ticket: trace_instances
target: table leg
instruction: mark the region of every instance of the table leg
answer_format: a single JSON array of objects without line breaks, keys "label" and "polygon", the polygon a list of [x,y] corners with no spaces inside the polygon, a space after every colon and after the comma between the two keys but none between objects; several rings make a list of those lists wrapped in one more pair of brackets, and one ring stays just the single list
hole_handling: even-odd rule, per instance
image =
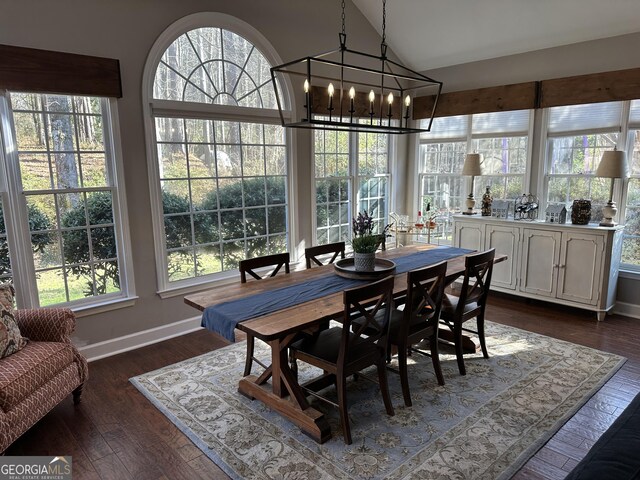
[{"label": "table leg", "polygon": [[272,364],[269,368],[272,381],[271,388],[265,383],[266,375],[259,377],[252,375],[242,378],[239,383],[238,389],[240,393],[252,399],[258,399],[274,410],[294,423],[306,434],[319,443],[323,443],[331,437],[329,424],[322,413],[310,407],[303,390],[298,383],[288,364],[287,348],[293,339],[294,335],[290,335],[285,338],[268,342],[272,351]]}]

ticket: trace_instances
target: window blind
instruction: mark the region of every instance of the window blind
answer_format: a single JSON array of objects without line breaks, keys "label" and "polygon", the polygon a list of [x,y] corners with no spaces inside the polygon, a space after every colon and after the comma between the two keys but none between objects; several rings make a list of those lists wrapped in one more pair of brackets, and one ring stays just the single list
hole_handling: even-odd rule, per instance
[{"label": "window blind", "polygon": [[529,126],[530,110],[517,110],[515,111],[495,112],[478,114],[474,114],[472,118],[472,134],[476,135],[495,134],[524,133],[528,132]]},{"label": "window blind", "polygon": [[629,124],[633,128],[640,128],[640,100],[631,100]]},{"label": "window blind", "polygon": [[548,132],[554,134],[593,130],[617,129],[621,128],[622,102],[605,102],[599,103],[553,107],[549,108],[548,123]]},{"label": "window blind", "polygon": [[[421,139],[430,140],[448,139],[457,138],[464,138],[467,136],[468,126],[468,115],[457,115],[459,116],[440,117],[434,118],[430,132],[421,133]],[[421,120],[421,125],[427,124],[429,120]]]}]

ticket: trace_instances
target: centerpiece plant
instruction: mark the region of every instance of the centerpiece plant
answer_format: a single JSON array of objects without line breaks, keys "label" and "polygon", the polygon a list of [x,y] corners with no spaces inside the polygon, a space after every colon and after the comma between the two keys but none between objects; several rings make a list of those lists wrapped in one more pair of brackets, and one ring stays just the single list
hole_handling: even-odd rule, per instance
[{"label": "centerpiece plant", "polygon": [[357,217],[353,219],[353,235],[351,243],[354,253],[354,263],[356,271],[373,271],[375,267],[375,253],[381,243],[385,240],[390,224],[385,227],[380,233],[374,233],[375,225],[373,218],[366,212],[358,212]]}]

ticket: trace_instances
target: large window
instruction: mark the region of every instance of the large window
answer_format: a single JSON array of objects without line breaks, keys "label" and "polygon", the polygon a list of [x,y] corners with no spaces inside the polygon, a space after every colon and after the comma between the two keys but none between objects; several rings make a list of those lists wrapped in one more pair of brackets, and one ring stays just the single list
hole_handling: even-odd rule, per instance
[{"label": "large window", "polygon": [[280,125],[270,71],[271,64],[260,49],[244,37],[226,28],[203,27],[188,30],[163,48],[160,60],[153,65],[149,111],[154,149],[151,188],[156,201],[155,224],[160,289],[196,283],[238,268],[239,260],[288,250],[288,185],[287,146],[285,131]]},{"label": "large window", "polygon": [[460,212],[464,205],[464,199],[469,194],[470,183],[469,179],[460,175],[466,152],[476,152],[482,154],[482,176],[476,178],[474,195],[478,200],[489,186],[494,199],[514,199],[524,193],[529,155],[529,141],[531,112],[527,110],[444,117],[435,118],[430,133],[422,134],[420,138],[419,165],[419,200],[418,209],[424,211],[431,207],[430,213],[438,216],[438,222],[444,227],[443,242],[451,242],[452,228],[451,215]]},{"label": "large window", "polygon": [[627,151],[631,178],[623,180],[615,180],[613,201],[618,205],[618,218],[613,220],[625,225],[623,237],[622,262],[625,269],[640,271],[640,101],[610,102],[549,108],[546,112],[547,150],[543,185],[546,204],[562,203],[569,207],[575,199],[591,199],[591,223],[598,223],[602,218],[602,208],[609,200],[611,179],[595,177],[595,172],[604,151],[616,148]]},{"label": "large window", "polygon": [[314,130],[316,233],[315,244],[323,244],[351,239],[351,220],[358,211],[366,211],[373,217],[378,231],[382,230],[387,223],[389,204],[389,136],[385,134],[358,132],[343,132]]},{"label": "large window", "polygon": [[602,217],[602,207],[607,203],[609,195],[610,180],[596,177],[594,174],[604,151],[613,149],[621,139],[620,133],[622,121],[622,102],[554,107],[547,110],[547,128],[548,142],[545,184],[546,200],[547,204],[564,203],[569,209],[574,199],[590,199],[592,203],[592,222],[600,221]]},{"label": "large window", "polygon": [[12,277],[25,306],[42,306],[58,304],[89,305],[127,295],[124,259],[125,251],[121,213],[122,197],[117,185],[117,172],[111,126],[110,100],[92,97],[12,92],[6,92],[0,99],[6,127],[3,131],[4,156],[7,182],[2,197],[3,217],[0,223],[0,248],[3,258],[0,267],[0,278],[12,275],[11,265],[20,267],[21,275]]},{"label": "large window", "polygon": [[627,186],[626,194],[625,217],[624,221],[625,225],[622,256],[622,261],[627,268],[640,271],[640,100],[635,100],[630,103],[629,136],[630,149],[631,153],[628,159],[629,163],[630,175]]}]

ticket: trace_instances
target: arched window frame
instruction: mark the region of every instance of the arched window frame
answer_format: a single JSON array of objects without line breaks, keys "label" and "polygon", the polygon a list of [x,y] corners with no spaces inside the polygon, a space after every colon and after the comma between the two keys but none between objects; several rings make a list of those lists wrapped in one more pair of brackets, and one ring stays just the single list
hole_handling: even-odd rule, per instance
[{"label": "arched window frame", "polygon": [[[166,49],[181,35],[194,29],[208,27],[228,30],[242,37],[259,49],[272,66],[281,64],[282,60],[267,39],[257,30],[247,23],[233,16],[216,12],[202,12],[187,16],[173,23],[159,36],[150,51],[144,68],[142,87],[142,96],[152,217],[157,277],[158,294],[163,298],[178,295],[201,288],[202,283],[235,279],[237,271],[224,271],[220,273],[170,282],[168,276],[167,252],[162,207],[162,193],[155,135],[154,116],[161,115],[246,122],[254,122],[281,125],[281,120],[277,109],[269,109],[154,99],[153,90],[156,70]],[[289,250],[296,242],[291,236],[297,229],[295,223],[295,205],[290,200],[294,195],[295,166],[291,160],[294,156],[292,134],[286,129],[285,136],[287,163],[287,188],[289,193],[287,227]],[[286,94],[283,100],[285,108],[290,111],[296,106],[292,104],[291,83],[283,85]]]}]

